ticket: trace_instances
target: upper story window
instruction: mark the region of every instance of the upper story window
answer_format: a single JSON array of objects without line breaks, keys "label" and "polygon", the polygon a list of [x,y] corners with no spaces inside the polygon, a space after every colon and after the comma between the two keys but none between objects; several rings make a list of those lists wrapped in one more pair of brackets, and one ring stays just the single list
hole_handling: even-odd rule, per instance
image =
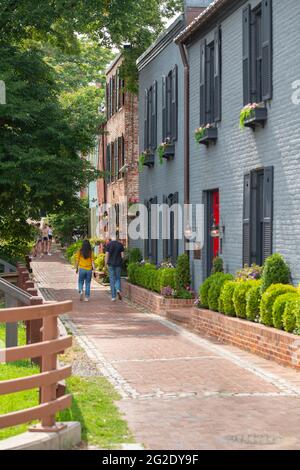
[{"label": "upper story window", "polygon": [[144,150],[150,150],[154,151],[157,146],[157,83],[158,82],[154,81],[151,87],[145,90],[144,105]]},{"label": "upper story window", "polygon": [[206,39],[202,39],[200,46],[200,126],[203,126],[207,124],[211,124],[221,120],[221,28],[217,28],[214,33],[214,40],[208,44]]},{"label": "upper story window", "polygon": [[125,97],[124,86],[125,84],[123,78],[121,80],[119,68],[115,75],[110,78],[106,85],[106,105],[107,121],[111,117],[124,105],[125,101]]},{"label": "upper story window", "polygon": [[106,153],[106,167],[105,169],[107,173],[106,178],[106,182],[109,183],[116,181],[123,177],[123,171],[121,171],[125,164],[125,142],[123,134],[122,137],[117,138],[114,142],[110,142],[107,146]]},{"label": "upper story window", "polygon": [[175,67],[170,71],[168,75],[162,77],[162,141],[170,140],[174,142],[177,140],[178,132],[178,68],[176,64]]},{"label": "upper story window", "polygon": [[251,103],[258,103],[272,98],[272,0],[264,0],[253,10],[249,4],[243,11],[243,85],[244,105]]}]

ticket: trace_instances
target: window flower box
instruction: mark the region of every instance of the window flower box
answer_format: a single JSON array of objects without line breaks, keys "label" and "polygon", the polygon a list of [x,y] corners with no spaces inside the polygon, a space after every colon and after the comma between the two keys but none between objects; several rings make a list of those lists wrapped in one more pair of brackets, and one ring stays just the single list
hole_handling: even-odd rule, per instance
[{"label": "window flower box", "polygon": [[240,127],[243,128],[247,127],[255,130],[256,126],[264,127],[267,120],[267,109],[266,107],[256,103],[252,103],[254,104],[249,104],[242,109],[240,115]]},{"label": "window flower box", "polygon": [[169,160],[175,156],[175,144],[170,141],[170,139],[168,139],[159,146],[158,151],[159,159],[161,164],[163,163],[163,159]]},{"label": "window flower box", "polygon": [[138,164],[140,172],[142,171],[144,166],[151,167],[153,167],[155,162],[155,154],[149,151],[145,151],[140,155]]},{"label": "window flower box", "polygon": [[199,128],[195,131],[195,139],[197,143],[202,144],[207,146],[211,143],[215,143],[218,137],[218,129],[214,125],[210,124],[207,125]]}]

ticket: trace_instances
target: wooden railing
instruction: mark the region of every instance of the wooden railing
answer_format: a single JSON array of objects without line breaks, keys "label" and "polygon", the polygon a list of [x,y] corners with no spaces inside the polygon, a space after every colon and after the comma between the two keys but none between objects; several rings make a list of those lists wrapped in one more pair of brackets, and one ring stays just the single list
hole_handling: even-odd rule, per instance
[{"label": "wooden railing", "polygon": [[0,260],[0,273],[5,273],[16,272],[16,267],[5,261],[1,259]]},{"label": "wooden railing", "polygon": [[58,396],[58,383],[71,375],[71,367],[57,368],[57,354],[72,346],[72,336],[59,337],[57,320],[59,315],[72,311],[72,301],[39,305],[35,306],[0,309],[0,323],[33,321],[31,320],[42,319],[43,324],[42,331],[42,342],[0,350],[0,362],[8,363],[25,359],[31,359],[41,357],[41,369],[40,374],[11,380],[0,381],[0,395],[9,394],[36,388],[40,388],[40,402],[38,406],[0,416],[0,429],[17,425],[37,420],[41,420],[41,425],[30,429],[40,431],[55,432],[61,429],[60,425],[55,423],[55,417],[56,413],[71,406],[71,395]]}]

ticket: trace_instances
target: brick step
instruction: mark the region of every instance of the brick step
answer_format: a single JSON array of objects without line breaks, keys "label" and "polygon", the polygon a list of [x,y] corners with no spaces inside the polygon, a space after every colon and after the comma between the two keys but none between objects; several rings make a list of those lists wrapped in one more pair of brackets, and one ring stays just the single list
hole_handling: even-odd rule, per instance
[{"label": "brick step", "polygon": [[166,317],[171,320],[176,322],[179,323],[186,325],[190,324],[192,319],[192,309],[190,308],[175,308],[177,309],[168,310],[166,313]]}]

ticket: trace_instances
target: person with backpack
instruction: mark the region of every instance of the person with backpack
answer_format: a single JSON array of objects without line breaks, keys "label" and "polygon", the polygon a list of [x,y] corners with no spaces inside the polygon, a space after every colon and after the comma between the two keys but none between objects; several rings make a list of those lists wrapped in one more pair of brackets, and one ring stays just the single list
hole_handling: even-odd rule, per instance
[{"label": "person with backpack", "polygon": [[[88,302],[90,298],[91,291],[91,287],[92,275],[94,267],[94,260],[93,251],[89,241],[84,239],[81,249],[77,253],[75,258],[76,262],[76,273],[78,273],[78,289],[80,297],[80,301]],[[84,291],[84,285],[85,287],[85,294]]]},{"label": "person with backpack", "polygon": [[122,300],[121,285],[121,277],[122,263],[124,255],[124,247],[122,243],[118,241],[116,237],[112,237],[111,240],[106,247],[105,256],[105,265],[108,266],[109,275],[112,301],[115,302],[118,295],[119,300]]}]

